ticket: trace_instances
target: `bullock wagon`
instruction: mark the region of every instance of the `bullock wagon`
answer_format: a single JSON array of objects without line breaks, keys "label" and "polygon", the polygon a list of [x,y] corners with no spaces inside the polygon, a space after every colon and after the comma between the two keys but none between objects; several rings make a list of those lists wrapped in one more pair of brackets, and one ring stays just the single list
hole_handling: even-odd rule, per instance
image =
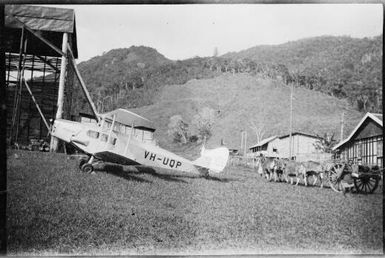
[{"label": "bullock wagon", "polygon": [[339,192],[343,191],[347,187],[354,187],[357,193],[361,193],[368,194],[372,193],[376,190],[381,179],[381,174],[383,173],[383,169],[378,166],[352,164],[344,162],[335,162],[329,171],[327,176],[330,186],[334,191]]}]

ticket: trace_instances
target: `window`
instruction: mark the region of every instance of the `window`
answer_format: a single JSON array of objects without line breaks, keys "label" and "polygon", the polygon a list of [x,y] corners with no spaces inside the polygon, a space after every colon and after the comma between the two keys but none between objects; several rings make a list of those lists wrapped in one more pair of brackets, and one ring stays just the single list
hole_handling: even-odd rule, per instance
[{"label": "window", "polygon": [[92,137],[90,138],[95,138],[95,139],[99,137],[99,132],[94,131],[92,130],[88,130],[87,132],[87,136]]},{"label": "window", "polygon": [[120,127],[120,133],[125,134],[126,132],[126,126],[122,125]]},{"label": "window", "polygon": [[383,143],[382,139],[378,141],[377,144],[377,155],[378,157],[382,157],[383,155]]},{"label": "window", "polygon": [[107,142],[108,136],[107,134],[101,134],[100,140],[104,142]]},{"label": "window", "polygon": [[152,141],[153,139],[153,133],[149,131],[143,131],[144,134],[143,137],[145,141]]},{"label": "window", "polygon": [[113,131],[120,132],[121,124],[117,122],[115,122],[114,125]]},{"label": "window", "polygon": [[111,122],[107,121],[105,121],[103,125],[104,130],[105,129],[109,129],[111,126],[112,125]]},{"label": "window", "polygon": [[116,138],[112,137],[110,137],[109,143],[113,145],[115,145],[117,140]]},{"label": "window", "polygon": [[130,135],[132,130],[132,128],[128,126],[125,126],[125,133],[126,135]]},{"label": "window", "polygon": [[378,161],[382,163],[381,159],[382,155],[382,137],[374,137],[370,138],[367,138],[360,141],[361,143],[361,151],[362,163],[364,164],[371,165],[378,164]]},{"label": "window", "polygon": [[134,129],[134,134],[135,138],[139,139],[137,140],[142,140],[143,138],[143,131],[138,129]]}]

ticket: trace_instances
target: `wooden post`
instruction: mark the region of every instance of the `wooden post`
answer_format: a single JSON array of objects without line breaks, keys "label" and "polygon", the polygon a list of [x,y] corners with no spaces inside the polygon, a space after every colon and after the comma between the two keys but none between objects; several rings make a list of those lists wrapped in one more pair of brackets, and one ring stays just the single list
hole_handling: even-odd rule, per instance
[{"label": "wooden post", "polygon": [[241,142],[240,151],[242,151],[243,147],[243,140],[244,142],[243,138],[244,134],[242,130],[241,132]]},{"label": "wooden post", "polygon": [[292,135],[293,113],[293,83],[291,84],[290,99],[290,121],[289,144],[289,159],[293,158],[292,157]]},{"label": "wooden post", "polygon": [[[5,36],[6,36],[4,27],[5,8],[4,4],[0,4],[0,46],[2,46],[0,49],[0,96],[3,96],[0,99],[0,117],[5,120],[0,124],[0,256],[7,255],[7,242],[9,226],[7,222],[7,170],[7,154],[6,145],[7,129],[7,125],[6,121],[7,113],[7,101],[5,97],[6,95],[6,89],[5,85],[6,79],[5,51],[4,47],[5,43]],[[8,212],[8,219],[11,216]],[[8,73],[10,73],[10,67]]]},{"label": "wooden post", "polygon": [[26,38],[24,39],[23,48],[23,54],[22,56],[23,58],[21,66],[21,73],[18,74],[19,91],[18,92],[16,112],[16,129],[14,141],[17,143],[18,142],[19,130],[21,113],[22,99],[22,80],[23,82],[25,68],[26,58],[27,45],[28,39]]},{"label": "wooden post", "polygon": [[17,81],[14,93],[13,109],[11,126],[10,135],[10,144],[12,144],[15,138],[14,137],[15,131],[14,133],[15,128],[14,128],[16,123],[18,110],[18,106],[19,88],[21,88],[21,83],[20,79],[21,73],[23,53],[23,46],[25,38],[24,33],[24,26],[22,29],[20,41],[19,52],[19,60],[17,70]]},{"label": "wooden post", "polygon": [[41,117],[41,119],[44,123],[47,128],[48,131],[50,131],[50,127],[44,116],[44,115],[39,106],[26,80],[23,77],[23,80],[24,84],[27,89],[28,93],[30,94],[31,98],[33,101]]},{"label": "wooden post", "polygon": [[247,150],[247,131],[244,131],[244,136],[245,134],[244,139],[244,156],[246,156]]},{"label": "wooden post", "polygon": [[344,135],[344,112],[342,112],[341,118],[341,122],[340,141],[342,142],[344,138],[343,139]]},{"label": "wooden post", "polygon": [[[67,50],[68,34],[63,32],[62,51],[65,54],[62,56],[61,63],[61,69],[59,83],[58,95],[57,106],[57,110],[55,119],[59,119],[62,118],[63,111],[64,93],[64,92],[66,73],[67,58],[66,56]],[[50,151],[53,152],[57,151],[58,145],[58,139],[55,137],[51,136],[51,138]]]}]

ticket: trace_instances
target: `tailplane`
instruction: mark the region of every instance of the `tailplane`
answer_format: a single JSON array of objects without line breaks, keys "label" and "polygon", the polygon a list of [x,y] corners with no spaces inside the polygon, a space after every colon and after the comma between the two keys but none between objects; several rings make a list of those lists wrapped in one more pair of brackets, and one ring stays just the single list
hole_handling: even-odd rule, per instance
[{"label": "tailplane", "polygon": [[222,172],[226,165],[228,160],[229,154],[229,150],[225,147],[221,147],[214,149],[208,150],[210,149],[205,149],[203,145],[201,152],[201,157],[200,157],[194,161],[193,160],[193,165],[206,168],[213,172],[218,173]]}]

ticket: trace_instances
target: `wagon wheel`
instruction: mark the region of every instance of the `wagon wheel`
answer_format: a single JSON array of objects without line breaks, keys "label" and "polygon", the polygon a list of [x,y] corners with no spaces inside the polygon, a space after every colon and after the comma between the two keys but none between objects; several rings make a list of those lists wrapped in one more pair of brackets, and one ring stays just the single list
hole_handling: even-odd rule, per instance
[{"label": "wagon wheel", "polygon": [[370,194],[374,192],[378,186],[379,178],[375,176],[360,176],[362,177],[354,178],[354,185],[358,192],[366,194]]},{"label": "wagon wheel", "polygon": [[341,183],[341,176],[345,167],[345,165],[340,163],[336,163],[338,164],[333,165],[328,174],[328,178],[329,184],[332,189],[337,192],[341,192],[343,189]]}]

